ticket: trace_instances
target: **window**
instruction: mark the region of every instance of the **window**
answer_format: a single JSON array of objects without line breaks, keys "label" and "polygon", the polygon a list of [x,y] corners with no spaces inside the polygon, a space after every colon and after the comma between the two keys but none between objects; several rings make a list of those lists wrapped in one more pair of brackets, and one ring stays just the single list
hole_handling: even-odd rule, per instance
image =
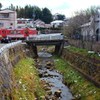
[{"label": "window", "polygon": [[21,34],[21,31],[16,31],[16,33]]},{"label": "window", "polygon": [[13,31],[10,31],[10,34],[13,34]]},{"label": "window", "polygon": [[0,26],[3,26],[3,23],[0,23]]},{"label": "window", "polygon": [[6,34],[6,31],[4,30],[1,32],[4,34]]},{"label": "window", "polygon": [[13,23],[10,23],[10,25],[13,25]]},{"label": "window", "polygon": [[9,18],[9,14],[2,14],[4,15],[0,15],[0,18]]}]

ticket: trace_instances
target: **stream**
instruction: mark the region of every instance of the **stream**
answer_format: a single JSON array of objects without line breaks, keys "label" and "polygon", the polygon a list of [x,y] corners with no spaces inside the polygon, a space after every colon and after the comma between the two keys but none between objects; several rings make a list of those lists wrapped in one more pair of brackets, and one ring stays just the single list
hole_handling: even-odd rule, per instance
[{"label": "stream", "polygon": [[40,74],[39,73],[40,79],[43,81],[47,81],[45,82],[49,83],[49,89],[48,88],[47,93],[48,91],[49,90],[50,98],[48,99],[44,99],[47,100],[74,100],[72,95],[69,91],[69,89],[65,84],[64,86],[63,80],[63,76],[56,70],[54,65],[53,62],[54,62],[52,58],[52,55],[48,53],[44,52],[39,52],[38,55],[37,68]]}]

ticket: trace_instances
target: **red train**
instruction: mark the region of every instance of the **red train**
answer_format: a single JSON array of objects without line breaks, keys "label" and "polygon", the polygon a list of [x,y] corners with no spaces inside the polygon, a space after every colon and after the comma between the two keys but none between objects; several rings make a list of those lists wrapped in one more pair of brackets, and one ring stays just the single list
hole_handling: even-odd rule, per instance
[{"label": "red train", "polygon": [[25,28],[27,29],[0,29],[0,37],[10,37],[12,39],[23,39],[21,40],[28,38],[26,37],[33,38],[35,37],[33,36],[37,34],[37,33],[36,29],[31,29]]}]

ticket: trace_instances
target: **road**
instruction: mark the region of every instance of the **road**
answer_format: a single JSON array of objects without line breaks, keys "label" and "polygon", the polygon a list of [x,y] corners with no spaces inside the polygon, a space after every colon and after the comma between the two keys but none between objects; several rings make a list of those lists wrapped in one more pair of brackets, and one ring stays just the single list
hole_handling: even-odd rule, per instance
[{"label": "road", "polygon": [[0,43],[0,48],[4,46],[5,45],[7,44],[5,43]]}]

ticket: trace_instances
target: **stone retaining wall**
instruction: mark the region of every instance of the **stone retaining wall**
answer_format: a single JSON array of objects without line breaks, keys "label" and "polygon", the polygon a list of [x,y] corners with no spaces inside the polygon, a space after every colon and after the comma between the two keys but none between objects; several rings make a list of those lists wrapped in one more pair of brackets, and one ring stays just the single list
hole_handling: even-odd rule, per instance
[{"label": "stone retaining wall", "polygon": [[96,86],[100,87],[100,60],[95,58],[92,58],[88,55],[83,55],[70,50],[66,48],[66,49],[63,50],[63,55],[62,56],[65,60],[65,61],[76,69],[84,75],[89,81],[93,82]]},{"label": "stone retaining wall", "polygon": [[28,45],[24,44],[20,44],[20,45],[15,46],[11,48],[10,48],[3,53],[0,57],[0,100],[7,100],[6,97],[6,95],[9,95],[11,91],[11,75],[13,68],[22,58],[27,56],[32,57],[31,53],[30,55],[30,51],[26,46]]},{"label": "stone retaining wall", "polygon": [[68,43],[72,46],[74,46],[78,48],[82,48],[87,50],[91,50],[97,53],[99,52],[100,54],[100,43],[96,42],[84,41],[80,40],[68,39]]}]

